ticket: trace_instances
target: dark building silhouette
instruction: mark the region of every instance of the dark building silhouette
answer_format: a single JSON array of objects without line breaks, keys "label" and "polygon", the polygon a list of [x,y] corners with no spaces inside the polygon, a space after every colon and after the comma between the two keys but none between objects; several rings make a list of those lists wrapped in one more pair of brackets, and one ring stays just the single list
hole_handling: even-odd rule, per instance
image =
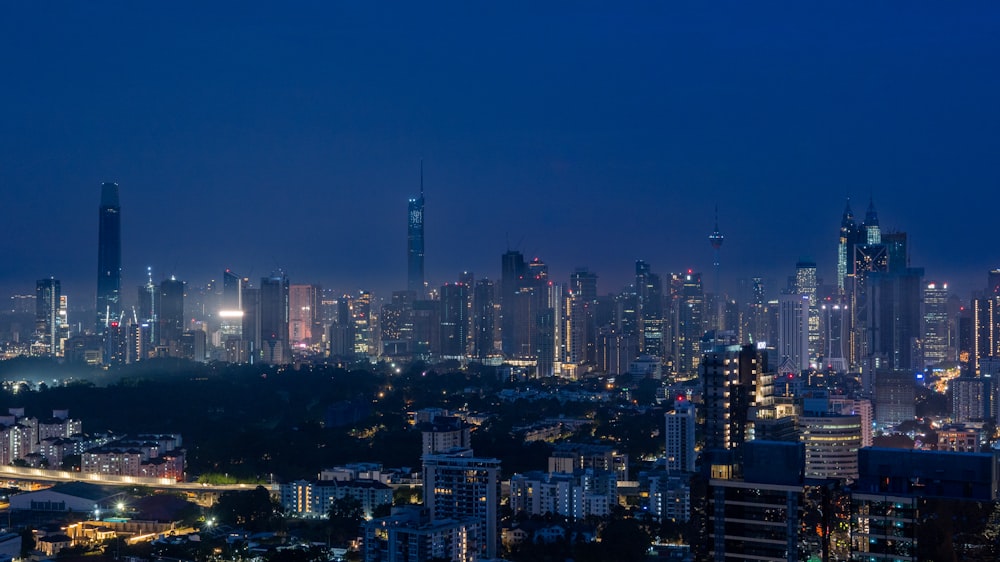
[{"label": "dark building silhouette", "polygon": [[444,357],[457,358],[465,355],[468,332],[469,287],[463,283],[444,284],[440,289],[439,300],[439,355]]},{"label": "dark building silhouette", "polygon": [[495,346],[496,314],[496,295],[494,282],[486,278],[476,281],[473,291],[473,356],[482,359],[488,357],[496,352]]},{"label": "dark building silhouette", "polygon": [[527,268],[522,253],[515,251],[508,251],[502,255],[501,264],[501,291],[500,296],[501,318],[501,350],[505,356],[513,356],[515,349],[515,317],[514,312],[515,298]]},{"label": "dark building silhouette", "polygon": [[269,364],[284,364],[290,362],[290,352],[288,340],[289,312],[289,281],[283,274],[262,278],[259,290],[259,299],[258,310],[259,314],[260,336],[259,346],[262,361]]},{"label": "dark building silhouette", "polygon": [[181,336],[184,331],[184,283],[172,277],[161,282],[158,294],[158,302],[155,306],[158,311],[160,346],[177,349]]},{"label": "dark building silhouette", "polygon": [[[105,336],[112,320],[119,321],[121,316],[120,292],[121,288],[121,213],[119,199],[119,188],[116,183],[106,182],[102,186],[99,210],[98,245],[98,269],[96,310],[97,314],[95,330],[96,334]],[[112,362],[113,346],[107,346],[104,359],[106,363]]]}]

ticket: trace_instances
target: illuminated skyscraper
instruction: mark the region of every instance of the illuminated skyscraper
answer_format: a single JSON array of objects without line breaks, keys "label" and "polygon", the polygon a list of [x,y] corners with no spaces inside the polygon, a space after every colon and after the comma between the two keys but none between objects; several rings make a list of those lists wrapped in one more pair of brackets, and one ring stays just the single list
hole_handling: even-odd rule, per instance
[{"label": "illuminated skyscraper", "polygon": [[65,311],[61,306],[62,297],[60,280],[52,278],[38,280],[36,284],[36,321],[35,338],[37,349],[33,345],[33,352],[55,356],[62,356],[62,344],[67,334],[64,325],[66,324]]},{"label": "illuminated skyscraper", "polygon": [[[98,270],[96,308],[97,315],[95,333],[99,335],[107,336],[107,329],[112,320],[119,321],[121,314],[121,304],[120,297],[122,265],[121,260],[121,216],[119,200],[119,186],[115,183],[107,182],[102,185],[99,213]],[[105,363],[109,360],[110,346],[106,346],[105,355]]]},{"label": "illuminated skyscraper", "polygon": [[778,352],[783,361],[786,357],[799,372],[809,369],[809,328],[808,324],[809,300],[808,295],[790,294],[784,294],[779,297],[779,317]]},{"label": "illuminated skyscraper", "polygon": [[664,339],[663,288],[659,275],[652,273],[648,264],[641,260],[636,260],[636,289],[638,300],[639,339],[640,353],[661,358],[665,356]]},{"label": "illuminated skyscraper", "polygon": [[923,295],[923,350],[924,366],[930,366],[937,365],[949,360],[950,335],[948,313],[948,287],[946,283],[930,282],[924,284]]},{"label": "illuminated skyscraper", "polygon": [[407,261],[408,283],[406,287],[420,298],[424,298],[425,291],[424,286],[424,201],[423,178],[423,165],[421,160],[420,194],[418,198],[410,198],[408,204],[408,216]]},{"label": "illuminated skyscraper", "polygon": [[820,342],[820,321],[817,291],[817,283],[816,264],[810,260],[800,260],[796,265],[796,294],[807,296],[808,300],[807,320],[808,334],[808,358],[811,363],[815,363],[819,356]]},{"label": "illuminated skyscraper", "polygon": [[846,290],[845,285],[845,278],[849,275],[853,275],[854,246],[860,241],[859,230],[848,200],[842,218],[838,248],[837,275],[837,280],[838,290],[840,294],[844,294]]}]

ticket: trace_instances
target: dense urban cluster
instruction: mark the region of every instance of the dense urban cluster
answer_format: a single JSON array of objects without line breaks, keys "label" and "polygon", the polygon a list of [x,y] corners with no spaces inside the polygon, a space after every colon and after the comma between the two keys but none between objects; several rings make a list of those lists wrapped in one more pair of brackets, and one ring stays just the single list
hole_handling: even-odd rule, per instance
[{"label": "dense urban cluster", "polygon": [[[191,382],[221,378],[222,365],[246,367],[240,383],[256,387],[296,379],[308,389],[272,388],[275,403],[250,405],[239,419],[209,395],[194,425],[227,420],[215,438],[198,427],[184,433],[200,449],[192,458],[205,489],[189,495],[203,506],[184,534],[177,519],[141,532],[122,517],[111,527],[66,521],[39,550],[50,556],[62,549],[139,535],[164,542],[172,534],[243,544],[240,556],[274,559],[291,549],[304,559],[352,558],[372,561],[606,559],[719,560],[843,560],[994,559],[1000,555],[1000,465],[995,453],[1000,369],[1000,270],[989,271],[984,289],[964,300],[911,264],[905,232],[882,232],[873,202],[859,222],[848,203],[831,246],[838,264],[830,282],[823,282],[813,261],[800,258],[784,286],[766,287],[762,278],[741,279],[734,294],[722,290],[719,222],[708,238],[715,255],[711,283],[695,270],[660,275],[644,260],[635,261],[635,281],[617,293],[600,293],[597,273],[578,267],[565,283],[551,277],[544,261],[511,249],[502,254],[497,281],[463,272],[456,281],[430,288],[424,273],[424,195],[408,201],[407,288],[388,295],[338,293],[314,284],[293,284],[282,271],[256,281],[225,269],[220,281],[197,286],[171,277],[156,284],[150,271],[131,301],[122,283],[120,190],[107,182],[100,196],[97,299],[86,322],[74,317],[57,278],[37,280],[35,295],[15,295],[3,329],[5,359],[48,358],[51,364],[123,376],[109,391],[143,391],[130,377],[168,361]],[[78,455],[80,474],[184,481],[186,467],[180,437],[135,427],[136,438],[86,437],[64,409],[40,421],[15,408],[0,418],[0,464],[53,470]],[[11,508],[37,514],[113,508],[117,494],[56,488],[11,496]],[[288,537],[315,537],[318,524],[336,550],[312,550]],[[238,558],[232,549],[189,547],[186,558]],[[252,473],[257,491],[229,489],[229,474]],[[250,443],[282,440],[295,445],[259,450]],[[24,387],[25,394],[52,392],[44,382]],[[288,468],[293,454],[315,477]],[[222,459],[210,449],[238,441]],[[225,532],[214,524],[227,512]]]}]

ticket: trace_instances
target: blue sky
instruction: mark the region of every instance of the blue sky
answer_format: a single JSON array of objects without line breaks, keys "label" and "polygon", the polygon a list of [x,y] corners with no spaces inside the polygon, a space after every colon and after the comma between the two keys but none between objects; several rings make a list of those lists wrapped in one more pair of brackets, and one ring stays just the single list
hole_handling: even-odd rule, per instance
[{"label": "blue sky", "polygon": [[497,278],[500,254],[510,246],[545,260],[558,280],[580,265],[599,273],[601,292],[619,290],[642,258],[658,272],[710,269],[713,208],[719,206],[724,280],[760,274],[780,285],[802,255],[817,260],[820,277],[832,283],[837,231],[846,196],[860,214],[873,196],[884,228],[909,232],[912,264],[967,291],[985,285],[985,270],[1000,266],[995,217],[1000,147],[1000,5],[993,3],[658,3],[374,3],[360,2],[179,4],[68,2],[0,5],[0,186],[5,224],[0,289],[31,291],[37,278],[55,275],[81,302],[93,298],[100,182],[118,181],[123,208],[125,287],[141,283],[146,267],[200,284],[228,267],[255,278],[282,267],[294,282],[315,282],[347,291],[370,287],[382,292],[405,286],[405,199],[418,190],[420,159],[425,165],[428,279],[436,284],[454,280],[461,269]]}]

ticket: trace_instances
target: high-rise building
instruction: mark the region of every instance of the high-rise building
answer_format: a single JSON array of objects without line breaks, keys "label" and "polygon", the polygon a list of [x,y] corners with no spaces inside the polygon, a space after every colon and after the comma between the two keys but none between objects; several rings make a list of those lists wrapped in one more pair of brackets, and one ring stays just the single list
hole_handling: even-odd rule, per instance
[{"label": "high-rise building", "polygon": [[915,380],[912,371],[880,371],[875,373],[874,392],[875,423],[878,427],[885,428],[894,427],[903,422],[913,420],[915,416]]},{"label": "high-rise building", "polygon": [[985,358],[1000,356],[1000,295],[987,295],[972,300],[971,307],[971,327],[972,345],[970,359],[971,372],[980,373],[980,361]]},{"label": "high-rise building", "polygon": [[729,478],[739,459],[740,448],[752,437],[752,413],[756,408],[769,406],[773,399],[773,376],[767,373],[764,359],[753,345],[717,347],[703,355],[699,370],[703,385],[703,395],[705,418],[705,458],[703,462],[714,478]]},{"label": "high-rise building", "polygon": [[674,409],[665,414],[666,460],[666,470],[673,472],[694,472],[696,467],[695,436],[696,413],[694,404],[683,397],[678,397],[674,404]]},{"label": "high-rise building", "polygon": [[820,355],[820,324],[819,301],[817,291],[818,283],[815,262],[804,258],[796,264],[796,294],[808,296],[807,320],[808,342],[808,357],[810,365],[816,365]]},{"label": "high-rise building", "polygon": [[444,284],[440,289],[439,298],[440,311],[439,316],[439,325],[440,335],[438,340],[440,345],[438,353],[441,357],[452,358],[461,358],[465,356],[467,336],[469,289],[464,283]]},{"label": "high-rise building", "polygon": [[102,183],[101,199],[99,209],[98,272],[97,295],[97,319],[96,330],[99,334],[106,328],[110,319],[117,319],[120,315],[121,257],[121,217],[118,185],[110,182]]},{"label": "high-rise building", "polygon": [[480,558],[493,558],[497,557],[498,517],[500,490],[499,476],[500,460],[474,457],[471,449],[455,449],[450,452],[423,456],[423,492],[424,506],[429,510],[431,521],[439,521],[445,519],[459,520],[470,517],[476,519],[479,524],[481,544],[469,546],[478,553]]},{"label": "high-rise building", "polygon": [[809,369],[809,327],[808,323],[809,299],[808,295],[792,294],[782,294],[779,298],[779,336],[777,349],[782,361],[786,360],[800,372]]},{"label": "high-rise building", "polygon": [[860,230],[856,222],[848,199],[842,218],[838,248],[837,273],[838,292],[842,295],[846,293],[846,277],[853,274],[854,257],[855,253],[854,248],[861,240]]},{"label": "high-rise building", "polygon": [[898,370],[912,370],[923,368],[920,348],[923,335],[921,311],[923,268],[905,268],[894,271],[870,273],[866,282],[868,295],[866,302],[868,307],[866,329],[868,356],[874,367]]},{"label": "high-rise building", "polygon": [[515,299],[527,271],[527,267],[522,254],[516,251],[509,250],[501,257],[501,290],[500,297],[502,353],[509,357],[514,356],[516,344],[515,335]]},{"label": "high-rise building", "polygon": [[68,336],[68,327],[60,281],[53,278],[38,280],[36,284],[35,339],[36,344],[32,346],[34,353],[55,356],[61,356],[63,343]]},{"label": "high-rise building", "polygon": [[659,275],[652,273],[649,265],[641,260],[636,260],[636,289],[637,299],[640,353],[661,358],[665,356],[664,339],[663,287]]},{"label": "high-rise building", "polygon": [[421,163],[420,195],[416,198],[410,198],[408,204],[407,253],[407,289],[413,292],[421,298],[425,296],[424,280],[424,206],[423,173],[423,167]]},{"label": "high-rise building", "polygon": [[798,418],[797,422],[802,442],[805,448],[805,478],[828,479],[855,479],[858,474],[858,452],[862,443],[862,423],[860,415],[845,415],[826,412],[807,412]]},{"label": "high-rise building", "polygon": [[259,335],[260,339],[257,346],[260,351],[260,357],[263,362],[269,364],[286,364],[291,360],[288,342],[289,328],[289,281],[284,275],[280,274],[262,278],[259,290],[258,314],[259,320]]},{"label": "high-rise building", "polygon": [[473,292],[473,336],[472,355],[477,358],[484,359],[496,353],[496,310],[497,306],[494,281],[484,278],[476,281]]},{"label": "high-rise building", "polygon": [[671,275],[671,292],[673,335],[671,345],[675,359],[675,370],[680,374],[688,376],[697,373],[702,350],[701,339],[705,331],[705,299],[701,275],[690,270],[686,273]]},{"label": "high-rise building", "polygon": [[321,337],[320,333],[313,333],[319,328],[316,315],[318,311],[320,288],[315,285],[289,285],[289,334],[288,338],[291,345],[296,346],[308,346],[319,341]]},{"label": "high-rise building", "polygon": [[166,347],[169,353],[177,354],[177,349],[185,326],[184,303],[185,284],[172,276],[160,283],[155,307],[158,311],[159,335],[160,340],[157,345]]},{"label": "high-rise building", "polygon": [[[99,209],[98,256],[98,272],[96,309],[97,315],[95,333],[106,336],[111,321],[119,321],[121,316],[121,302],[120,298],[122,266],[121,259],[121,212],[119,200],[119,186],[115,183],[107,182],[102,184],[101,199]],[[112,346],[105,346],[105,363],[111,362]]]},{"label": "high-rise building", "polygon": [[937,365],[949,360],[949,350],[951,346],[948,307],[948,283],[926,282],[923,288],[923,362],[925,366]]}]

